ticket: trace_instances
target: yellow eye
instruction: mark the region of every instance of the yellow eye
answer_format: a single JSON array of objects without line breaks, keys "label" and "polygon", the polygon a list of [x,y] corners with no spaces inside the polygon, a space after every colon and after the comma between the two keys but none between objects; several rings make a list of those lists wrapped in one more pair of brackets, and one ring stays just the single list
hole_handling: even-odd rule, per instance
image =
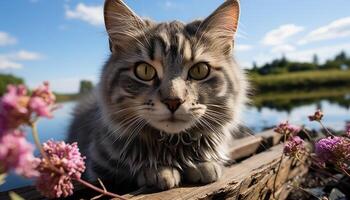
[{"label": "yellow eye", "polygon": [[153,66],[150,65],[146,63],[141,63],[137,64],[134,70],[136,77],[144,81],[150,81],[154,79],[156,75],[156,71]]},{"label": "yellow eye", "polygon": [[203,62],[202,63],[198,63],[191,67],[189,71],[189,77],[195,80],[202,80],[208,77],[208,76],[210,72],[210,68],[208,64]]}]

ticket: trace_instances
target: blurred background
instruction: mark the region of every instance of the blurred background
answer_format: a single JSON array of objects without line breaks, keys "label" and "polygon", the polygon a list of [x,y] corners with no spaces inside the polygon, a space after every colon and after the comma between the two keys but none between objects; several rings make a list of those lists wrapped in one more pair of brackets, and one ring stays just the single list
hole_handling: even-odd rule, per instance
[{"label": "blurred background", "polygon": [[[318,108],[322,109],[326,115],[325,122],[332,129],[336,131],[344,130],[345,123],[350,120],[350,0],[266,0],[262,1],[248,0],[241,0],[241,20],[235,43],[235,56],[241,65],[246,70],[254,88],[253,103],[245,109],[243,120],[248,127],[257,132],[272,127],[281,121],[288,120],[292,123],[316,129],[316,124],[309,123],[306,116]],[[98,81],[100,69],[109,55],[108,41],[103,22],[103,0],[0,0],[0,95],[4,93],[7,83],[22,83],[32,89],[45,80],[49,81],[63,107],[55,113],[55,118],[51,120],[44,120],[39,123],[39,130],[42,140],[53,139],[64,139],[66,130],[70,120],[70,115],[77,99],[83,94],[89,92]],[[180,20],[186,22],[208,16],[224,0],[126,0],[125,2],[141,16],[160,21]],[[6,184],[0,187],[0,192],[31,183],[11,175]]]}]

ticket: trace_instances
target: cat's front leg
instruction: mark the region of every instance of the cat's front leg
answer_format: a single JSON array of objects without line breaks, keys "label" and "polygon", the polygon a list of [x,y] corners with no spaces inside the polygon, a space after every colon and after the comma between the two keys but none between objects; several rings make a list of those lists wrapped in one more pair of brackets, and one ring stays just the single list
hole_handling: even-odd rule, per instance
[{"label": "cat's front leg", "polygon": [[184,171],[184,178],[187,182],[192,183],[201,183],[206,184],[211,183],[216,181],[220,178],[222,174],[223,166],[219,164],[216,162],[202,162],[197,164],[195,165],[197,166],[186,168]]},{"label": "cat's front leg", "polygon": [[155,187],[162,190],[165,190],[179,186],[181,180],[181,176],[179,171],[176,168],[172,167],[160,167],[157,169],[149,169],[149,168],[141,170],[142,171],[138,174],[137,179],[138,186],[148,186]]}]

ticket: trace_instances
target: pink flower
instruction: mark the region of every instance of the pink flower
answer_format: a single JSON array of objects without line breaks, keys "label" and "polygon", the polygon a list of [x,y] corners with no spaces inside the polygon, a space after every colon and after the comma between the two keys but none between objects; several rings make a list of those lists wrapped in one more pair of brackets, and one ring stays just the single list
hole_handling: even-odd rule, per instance
[{"label": "pink flower", "polygon": [[34,90],[32,96],[30,100],[29,105],[30,110],[31,110],[38,115],[36,116],[51,118],[52,116],[52,112],[55,108],[55,102],[56,98],[52,91],[50,90],[49,86],[49,82],[44,82],[44,83]]},{"label": "pink flower", "polygon": [[280,134],[295,134],[299,132],[300,132],[301,128],[297,126],[289,124],[289,122],[287,121],[283,122],[282,122],[273,130],[276,132]]},{"label": "pink flower", "polygon": [[1,99],[0,104],[0,135],[8,129],[15,129],[23,123],[27,122],[29,120],[30,114],[28,107],[29,98],[30,97],[26,96],[27,92],[24,86],[22,85],[17,86],[9,85],[7,89],[7,91]]},{"label": "pink flower", "polygon": [[56,98],[52,91],[50,90],[49,86],[49,82],[46,81],[36,89],[33,92],[33,97],[39,97],[44,100],[44,102],[48,105],[53,105],[55,102]]},{"label": "pink flower", "polygon": [[30,123],[30,122],[33,117],[45,117],[49,118],[52,117],[52,111],[56,108],[55,101],[55,96],[49,88],[48,82],[46,82],[35,90],[34,89],[32,96],[28,96],[25,86],[21,85],[18,86],[10,85],[8,87],[7,93],[1,98],[0,105],[0,135],[1,137],[6,130],[12,130],[17,128],[21,125]]},{"label": "pink flower", "polygon": [[289,140],[285,142],[284,150],[283,150],[286,155],[291,156],[293,157],[298,155],[299,153],[305,149],[304,142],[299,136],[294,136],[290,138],[289,139]]},{"label": "pink flower", "polygon": [[309,120],[312,121],[321,121],[324,115],[322,111],[321,110],[317,110],[313,115],[308,116]]},{"label": "pink flower", "polygon": [[7,172],[13,169],[16,174],[26,177],[33,177],[38,176],[38,172],[36,170],[37,165],[39,161],[33,156],[34,151],[34,147],[25,139],[23,132],[17,130],[10,133],[6,133],[0,140],[0,172]]},{"label": "pink flower", "polygon": [[51,118],[52,116],[52,112],[51,114],[52,109],[50,105],[45,102],[44,99],[43,99],[39,97],[32,97],[30,100],[29,105],[30,109],[38,115],[36,116]]},{"label": "pink flower", "polygon": [[[62,141],[60,142],[49,141],[43,144],[43,148],[46,153],[48,157],[49,161],[44,158],[42,158],[38,168],[40,173],[40,176],[37,181],[37,189],[44,195],[49,198],[55,198],[66,197],[72,194],[74,188],[72,183],[72,179],[80,178],[82,173],[85,171],[85,163],[84,161],[85,157],[82,157],[80,153],[77,144],[78,143],[68,144]],[[52,169],[50,163],[57,169],[61,171],[60,173]]]},{"label": "pink flower", "polygon": [[350,158],[350,140],[344,137],[328,137],[320,140],[315,144],[315,152],[320,161],[332,163],[340,167],[344,167],[349,160]]},{"label": "pink flower", "polygon": [[28,99],[21,99],[26,96],[27,92],[27,91],[24,85],[15,86],[13,85],[9,85],[7,88],[7,93],[3,96],[2,101],[2,110],[3,108],[6,112],[7,111],[15,109],[18,113],[27,113],[28,111],[26,108],[26,104]]}]

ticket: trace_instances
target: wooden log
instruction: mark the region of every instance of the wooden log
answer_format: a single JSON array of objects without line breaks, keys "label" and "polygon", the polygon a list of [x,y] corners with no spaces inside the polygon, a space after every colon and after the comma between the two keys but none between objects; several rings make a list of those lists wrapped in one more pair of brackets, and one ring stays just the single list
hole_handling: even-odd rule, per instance
[{"label": "wooden log", "polygon": [[[198,187],[199,186],[187,186],[161,192],[148,194],[143,194],[131,197],[131,200],[174,200],[197,199],[203,200],[212,199],[237,199],[241,200],[260,199],[269,199],[272,197],[274,181],[282,152],[283,145],[278,145],[266,151],[251,157],[244,161],[238,164],[236,164],[226,169],[222,178],[218,181],[214,183]],[[286,187],[286,182],[296,177],[296,175],[301,176],[307,173],[308,165],[299,165],[295,168],[293,159],[284,158],[276,182],[276,191],[281,190],[275,194],[277,195],[281,195],[279,199],[286,198],[288,190],[280,188]]]}]

